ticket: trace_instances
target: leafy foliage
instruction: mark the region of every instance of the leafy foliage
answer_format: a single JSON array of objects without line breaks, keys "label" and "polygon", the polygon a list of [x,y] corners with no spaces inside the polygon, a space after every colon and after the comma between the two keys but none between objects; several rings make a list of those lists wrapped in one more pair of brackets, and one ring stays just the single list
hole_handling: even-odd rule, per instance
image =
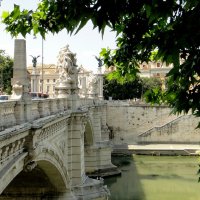
[{"label": "leafy foliage", "polygon": [[122,84],[120,83],[115,79],[110,80],[106,78],[104,80],[104,86],[103,90],[104,96],[105,99],[109,99],[109,97],[112,97],[113,100],[124,100],[128,99],[141,98],[142,85],[138,78],[133,81],[129,82],[126,82]]},{"label": "leafy foliage", "polygon": [[[113,50],[107,49],[102,50],[101,55],[104,59],[104,64],[108,66],[116,66],[115,77],[124,77],[129,80],[133,75],[133,81],[136,77],[139,63],[143,62],[147,62],[152,59],[152,52],[154,52],[153,59],[158,59],[168,64],[172,63],[174,67],[168,74],[168,89],[164,92],[153,91],[148,96],[153,95],[152,101],[168,103],[173,109],[177,113],[192,111],[196,116],[200,116],[200,43],[200,11],[200,0],[145,0],[141,1],[135,0],[126,0],[122,1],[108,0],[41,0],[36,10],[20,10],[19,6],[15,5],[12,13],[3,12],[3,21],[7,26],[7,30],[14,36],[20,33],[25,36],[27,33],[40,34],[44,37],[48,31],[56,33],[66,28],[70,34],[78,32],[89,20],[93,23],[94,28],[98,28],[102,35],[106,26],[108,26],[117,33],[117,49]],[[156,99],[159,95],[160,92],[160,97]]]},{"label": "leafy foliage", "polygon": [[0,85],[1,83],[0,87],[4,90],[2,91],[8,94],[11,94],[11,80],[13,72],[13,61],[10,57],[6,55],[4,50],[0,50]]},{"label": "leafy foliage", "polygon": [[144,93],[149,90],[155,88],[159,88],[157,89],[161,90],[162,84],[161,80],[160,78],[152,77],[151,78],[143,77],[142,79],[141,77],[143,88]]},{"label": "leafy foliage", "polygon": [[104,82],[104,88],[103,90],[105,99],[109,99],[109,97],[112,97],[113,100],[120,100],[135,99],[135,98],[139,99],[143,97],[149,90],[154,90],[156,89],[161,90],[161,81],[157,78],[141,78],[137,76],[135,79],[130,81],[131,80],[126,81],[124,79],[122,83],[117,79],[109,79],[109,75],[111,74],[109,74],[105,77]]}]

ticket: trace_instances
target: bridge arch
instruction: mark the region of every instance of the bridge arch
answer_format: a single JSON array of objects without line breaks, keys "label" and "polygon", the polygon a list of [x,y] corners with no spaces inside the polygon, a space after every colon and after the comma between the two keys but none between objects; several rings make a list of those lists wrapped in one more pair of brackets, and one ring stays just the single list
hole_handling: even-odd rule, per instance
[{"label": "bridge arch", "polygon": [[16,176],[22,171],[23,171],[24,166],[25,158],[27,154],[28,153],[22,153],[24,154],[19,154],[16,158],[15,156],[11,162],[10,160],[10,163],[5,167],[3,168],[6,169],[2,172],[4,172],[0,178],[0,195],[3,192]]},{"label": "bridge arch", "polygon": [[39,155],[35,160],[35,161],[40,169],[42,169],[49,179],[52,184],[56,189],[57,191],[62,192],[66,191],[69,187],[69,178],[67,172],[67,170],[64,165],[60,158],[56,155],[52,155],[52,151],[49,151],[49,149],[43,149],[43,152],[39,154]]},{"label": "bridge arch", "polygon": [[84,151],[85,167],[85,171],[87,175],[89,175],[97,170],[97,155],[95,139],[94,134],[94,130],[92,121],[89,116],[87,119],[87,121],[85,126],[84,139],[84,147],[85,145]]},{"label": "bridge arch", "polygon": [[[11,181],[7,185],[3,191],[1,195],[0,200],[8,195],[19,197],[21,194],[25,199],[25,197],[34,196],[36,197],[52,195],[62,195],[65,193],[71,194],[68,176],[64,165],[62,165],[57,156],[52,155],[52,151],[46,149],[42,149],[42,150],[37,157],[24,168],[21,167],[18,174],[15,175]],[[31,165],[35,165],[31,171]]]},{"label": "bridge arch", "polygon": [[90,118],[88,117],[86,121],[84,136],[84,145],[86,146],[90,146],[94,145],[94,133],[92,123]]},{"label": "bridge arch", "polygon": [[[53,125],[51,122],[50,126],[47,122],[45,125],[45,127],[43,127],[42,134],[57,134],[56,137],[50,137],[45,140],[39,140],[37,146],[35,150],[32,154],[33,154],[33,159],[37,164],[38,167],[43,170],[55,188],[60,192],[66,191],[70,186],[67,165],[68,160],[67,151],[67,145],[65,140],[63,145],[63,143],[64,131],[66,131],[66,119],[59,120],[59,118]],[[53,129],[54,131],[51,130]],[[45,136],[40,136],[43,137]]]}]

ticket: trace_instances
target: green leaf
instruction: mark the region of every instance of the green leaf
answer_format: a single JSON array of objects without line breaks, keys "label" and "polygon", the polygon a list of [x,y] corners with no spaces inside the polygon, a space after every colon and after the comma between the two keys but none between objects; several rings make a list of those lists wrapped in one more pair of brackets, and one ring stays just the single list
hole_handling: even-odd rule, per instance
[{"label": "green leaf", "polygon": [[20,15],[20,9],[19,5],[14,4],[14,9],[12,13],[12,17],[14,20],[18,18]]},{"label": "green leaf", "polygon": [[85,26],[88,21],[88,19],[84,18],[83,18],[80,23],[75,33],[76,34]]},{"label": "green leaf", "polygon": [[2,14],[1,18],[2,17],[4,19],[8,17],[10,13],[7,11],[3,11]]}]

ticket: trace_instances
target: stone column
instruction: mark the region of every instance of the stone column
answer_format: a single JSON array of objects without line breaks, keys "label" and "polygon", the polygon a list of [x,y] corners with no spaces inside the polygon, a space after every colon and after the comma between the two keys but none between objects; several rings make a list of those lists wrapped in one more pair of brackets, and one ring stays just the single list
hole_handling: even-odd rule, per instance
[{"label": "stone column", "polygon": [[20,81],[22,85],[23,84],[26,85],[27,83],[26,79],[27,79],[26,62],[26,41],[23,39],[17,39],[15,40],[14,53],[14,66],[13,75],[12,84],[14,82]]},{"label": "stone column", "polygon": [[100,118],[101,114],[99,108],[99,106],[98,108],[97,106],[93,108],[93,111],[91,115],[93,127],[95,142],[98,142],[102,140],[101,135],[101,116]]},{"label": "stone column", "polygon": [[107,125],[107,105],[105,104],[101,106],[101,113],[102,125],[105,126]]},{"label": "stone column", "polygon": [[69,167],[70,177],[72,186],[80,185],[83,184],[86,177],[85,172],[84,150],[84,128],[83,121],[82,123],[83,118],[82,114],[74,114],[72,117],[70,122],[68,126],[69,137],[68,142],[68,148],[69,152],[68,157],[69,161],[68,165]]},{"label": "stone column", "polygon": [[12,87],[12,92],[11,99],[16,100],[20,100],[17,102],[16,109],[16,119],[19,119],[17,123],[21,123],[24,121],[30,121],[31,119],[31,98],[29,92],[29,85],[30,87],[26,65],[26,41],[23,39],[15,39],[14,56],[13,76],[13,77],[11,81]]},{"label": "stone column", "polygon": [[98,77],[98,81],[99,79],[98,86],[98,95],[99,99],[103,100],[103,77],[104,75],[102,73],[102,67],[99,67],[98,70],[98,75],[97,73]]},{"label": "stone column", "polygon": [[106,111],[107,107],[106,104],[104,105],[102,105],[100,109],[101,109],[101,127],[102,131],[101,129],[102,139],[103,141],[108,140],[109,140],[109,137],[110,131],[107,124],[107,109]]},{"label": "stone column", "polygon": [[38,79],[39,75],[36,70],[34,66],[33,69],[31,76],[32,78],[31,77],[32,81],[31,88],[31,92],[35,92],[35,93],[39,92],[39,77]]}]

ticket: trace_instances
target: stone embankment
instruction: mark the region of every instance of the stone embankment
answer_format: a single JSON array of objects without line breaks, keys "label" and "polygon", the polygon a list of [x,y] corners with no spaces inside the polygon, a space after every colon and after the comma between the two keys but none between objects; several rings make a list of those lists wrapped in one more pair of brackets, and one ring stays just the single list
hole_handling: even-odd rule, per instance
[{"label": "stone embankment", "polygon": [[157,156],[168,155],[172,155],[177,156],[175,155],[190,156],[195,156],[200,155],[200,145],[196,144],[152,144],[147,144],[141,145],[143,144],[137,145],[132,145],[123,144],[119,145],[114,145],[112,155],[132,155],[130,154],[147,155]]},{"label": "stone embankment", "polygon": [[125,144],[131,145],[134,144],[195,144],[199,144],[200,138],[200,131],[196,128],[200,120],[200,119],[190,114],[184,115],[175,115],[171,114],[171,109],[165,105],[159,106],[153,106],[143,103],[139,102],[131,103],[129,101],[125,102],[115,101],[117,102],[107,102],[107,124],[111,132],[110,137],[114,145]]}]

